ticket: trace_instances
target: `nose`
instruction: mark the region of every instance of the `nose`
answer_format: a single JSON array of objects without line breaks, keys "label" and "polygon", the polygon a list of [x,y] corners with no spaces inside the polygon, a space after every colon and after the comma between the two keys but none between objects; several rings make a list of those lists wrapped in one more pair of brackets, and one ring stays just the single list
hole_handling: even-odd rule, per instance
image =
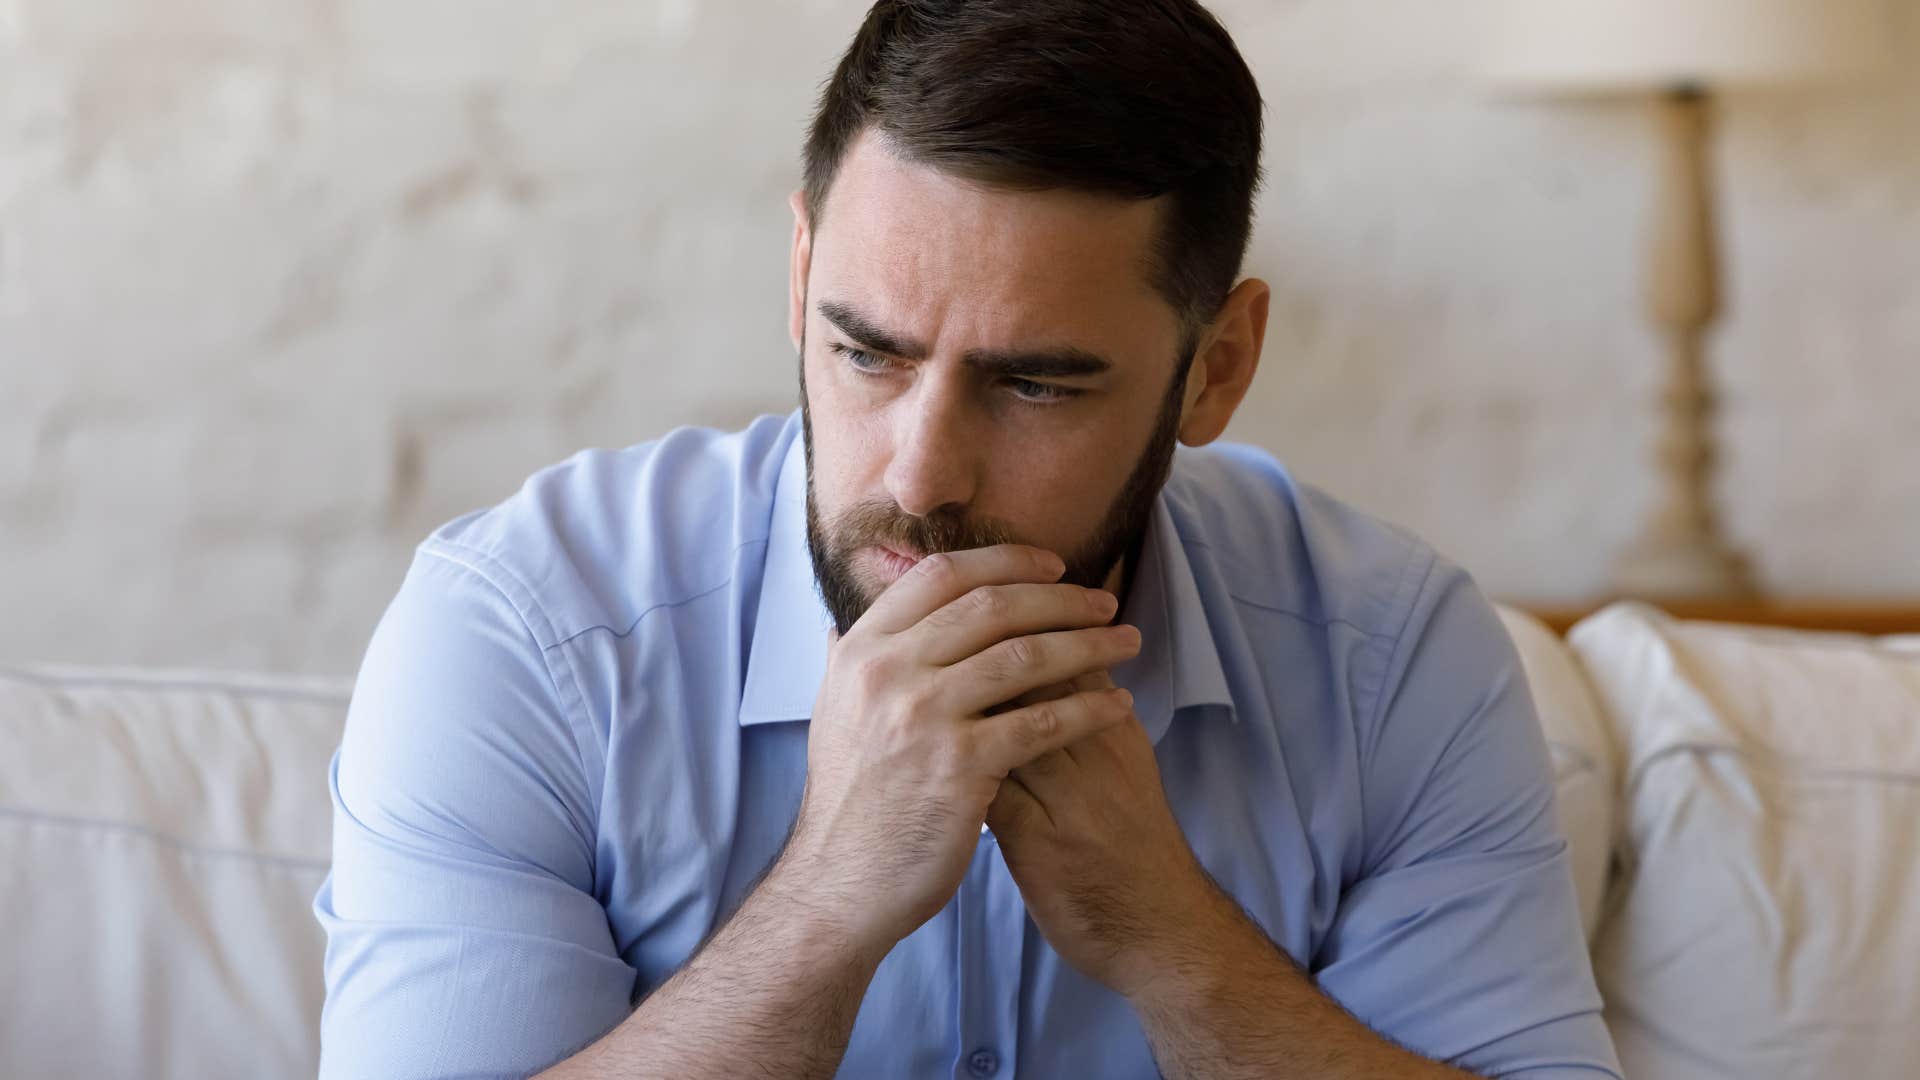
[{"label": "nose", "polygon": [[945,507],[965,508],[975,497],[978,473],[976,456],[980,438],[969,437],[965,395],[958,388],[940,386],[935,379],[925,378],[915,392],[902,400],[895,420],[895,449],[885,474],[886,489],[902,511],[921,518]]}]

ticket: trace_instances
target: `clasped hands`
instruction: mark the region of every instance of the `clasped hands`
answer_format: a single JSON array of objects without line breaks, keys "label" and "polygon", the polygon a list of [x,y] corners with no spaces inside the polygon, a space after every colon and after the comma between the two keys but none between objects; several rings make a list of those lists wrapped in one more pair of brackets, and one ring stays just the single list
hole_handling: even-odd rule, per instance
[{"label": "clasped hands", "polygon": [[1110,625],[1118,605],[1111,593],[1058,583],[1065,567],[1054,554],[1016,544],[931,555],[892,584],[845,636],[834,640],[809,733],[808,774],[798,819],[782,857],[816,909],[836,912],[849,941],[881,955],[944,906],[963,878],[984,823],[992,830],[1035,924],[1060,956],[1082,973],[1131,998],[1187,944],[1194,914],[1218,898],[1184,839],[1164,795],[1152,747],[1126,692],[1115,688],[1106,672],[1141,648],[1137,628]]}]

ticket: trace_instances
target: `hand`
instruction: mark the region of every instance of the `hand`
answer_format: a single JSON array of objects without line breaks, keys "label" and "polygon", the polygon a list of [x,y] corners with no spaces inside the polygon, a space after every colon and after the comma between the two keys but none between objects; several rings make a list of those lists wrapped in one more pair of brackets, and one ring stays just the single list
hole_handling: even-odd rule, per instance
[{"label": "hand", "polygon": [[[1166,800],[1150,739],[1130,708],[1125,719],[1013,770],[991,805],[987,819],[1036,926],[1061,957],[1084,974],[1131,998],[1140,992],[1176,947],[1188,922],[1216,907],[1217,891],[1193,855]],[[1104,670],[1078,678],[1053,692],[1081,695],[1113,686]]]},{"label": "hand", "polygon": [[1111,594],[1057,583],[1065,568],[1058,556],[1033,548],[1004,545],[928,556],[886,590],[845,637],[833,642],[809,731],[807,779],[794,832],[769,879],[817,912],[831,911],[852,940],[883,952],[939,910],[957,889],[975,849],[988,806],[1012,769],[1130,717],[1130,698],[1107,687],[989,715],[989,710],[1033,690],[1120,662],[1138,652],[1140,637],[1134,628],[1105,626],[1116,610]]}]

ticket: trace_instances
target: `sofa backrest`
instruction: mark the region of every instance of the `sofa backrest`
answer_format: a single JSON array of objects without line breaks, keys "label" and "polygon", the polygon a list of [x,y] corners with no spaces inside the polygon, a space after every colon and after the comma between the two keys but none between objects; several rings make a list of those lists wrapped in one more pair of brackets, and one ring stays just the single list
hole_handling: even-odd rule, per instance
[{"label": "sofa backrest", "polygon": [[1617,605],[1579,624],[1570,636],[1621,745],[1622,815],[1614,850],[1620,864],[1594,945],[1595,969],[1626,1075],[1667,1080],[1754,1077],[1805,1080],[1920,1077],[1920,796],[1920,650],[1912,642],[1675,620],[1646,605]]},{"label": "sofa backrest", "polygon": [[0,668],[0,904],[8,937],[0,977],[0,1077],[311,1077],[317,1066],[323,937],[309,907],[328,865],[331,819],[325,772],[344,720],[349,687],[343,682],[170,673]]},{"label": "sofa backrest", "polygon": [[1497,610],[1520,655],[1555,769],[1556,809],[1569,844],[1569,853],[1585,936],[1591,941],[1598,928],[1611,865],[1611,850],[1617,821],[1618,779],[1617,755],[1598,698],[1572,649],[1538,620],[1503,606]]}]

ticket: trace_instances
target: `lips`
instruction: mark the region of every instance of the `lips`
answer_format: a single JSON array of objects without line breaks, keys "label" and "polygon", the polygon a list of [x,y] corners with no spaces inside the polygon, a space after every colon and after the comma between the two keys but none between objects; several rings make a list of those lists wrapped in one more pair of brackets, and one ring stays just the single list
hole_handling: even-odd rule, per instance
[{"label": "lips", "polygon": [[873,549],[878,556],[889,576],[895,578],[904,574],[920,561],[920,555],[904,553],[883,545],[876,545]]}]

